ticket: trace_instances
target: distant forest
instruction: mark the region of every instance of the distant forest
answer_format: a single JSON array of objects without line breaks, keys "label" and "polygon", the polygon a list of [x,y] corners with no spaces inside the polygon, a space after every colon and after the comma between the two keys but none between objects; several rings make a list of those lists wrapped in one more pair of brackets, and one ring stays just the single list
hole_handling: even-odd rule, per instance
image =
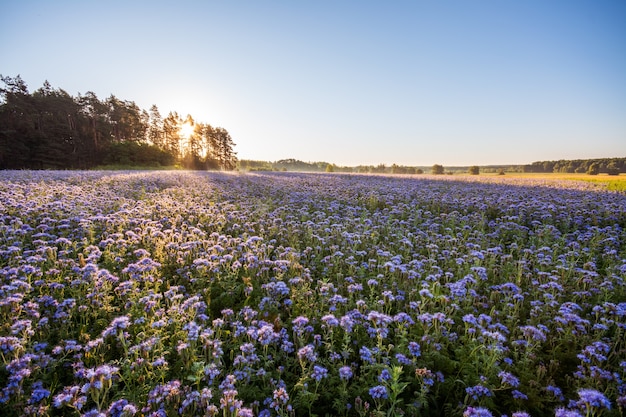
[{"label": "distant forest", "polygon": [[305,162],[294,159],[285,159],[274,162],[249,160],[239,160],[239,169],[253,171],[297,171],[320,172],[341,172],[409,174],[436,173],[440,174],[467,173],[475,169],[474,173],[496,173],[515,172],[538,173],[584,173],[594,175],[603,173],[614,175],[626,172],[626,157],[624,158],[613,158],[578,160],[540,161],[525,165],[512,165],[468,166],[458,166],[444,167],[438,164],[431,167],[421,166],[402,166],[395,164],[389,165],[381,164],[368,166],[364,165],[352,167],[348,166],[339,166],[326,162]]},{"label": "distant forest", "polygon": [[379,164],[375,166],[362,165],[353,167],[349,166],[341,166],[323,161],[317,162],[306,162],[290,158],[273,162],[253,160],[239,160],[239,167],[241,170],[252,171],[282,171],[305,172],[347,172],[370,173],[416,174],[424,173],[426,169],[430,168],[406,166],[402,166],[395,164],[388,166],[384,164]]},{"label": "distant forest", "polygon": [[605,158],[601,159],[571,160],[547,161],[538,161],[524,166],[523,172],[550,173],[587,173],[592,175],[602,173],[616,175],[622,172],[626,172],[626,158]]},{"label": "distant forest", "polygon": [[137,167],[178,166],[189,169],[236,169],[237,157],[233,149],[235,145],[226,129],[195,121],[189,114],[184,119],[175,112],[170,112],[164,119],[155,104],[148,111],[140,109],[133,101],[121,100],[113,95],[102,101],[92,91],[75,98],[62,89],[55,89],[46,81],[42,87],[30,93],[26,84],[19,75],[15,77],[0,76],[0,80],[4,85],[0,87],[0,169],[88,169],[101,166],[133,166]]}]

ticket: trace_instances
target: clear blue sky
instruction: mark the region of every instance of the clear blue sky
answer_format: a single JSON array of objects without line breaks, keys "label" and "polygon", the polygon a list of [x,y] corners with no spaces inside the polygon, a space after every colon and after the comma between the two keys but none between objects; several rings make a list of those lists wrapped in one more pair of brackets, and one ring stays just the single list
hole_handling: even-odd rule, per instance
[{"label": "clear blue sky", "polygon": [[93,90],[102,100],[113,94],[147,109],[156,103],[164,117],[171,109],[230,131],[241,159],[275,160],[292,157],[306,161],[326,161],[344,165],[395,163],[407,165],[454,165],[522,163],[544,160],[626,156],[626,0],[531,0],[299,1],[41,1],[0,1],[0,75],[21,75],[33,92],[46,80],[73,95]]}]

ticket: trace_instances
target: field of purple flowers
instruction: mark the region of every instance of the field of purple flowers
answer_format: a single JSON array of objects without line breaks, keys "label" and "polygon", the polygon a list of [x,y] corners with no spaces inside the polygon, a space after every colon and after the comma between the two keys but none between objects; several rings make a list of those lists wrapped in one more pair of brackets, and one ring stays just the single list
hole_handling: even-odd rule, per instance
[{"label": "field of purple flowers", "polygon": [[626,410],[626,196],[579,183],[547,183],[489,178],[412,177],[306,174],[241,174],[173,172],[62,172],[0,171],[0,416],[345,416],[624,416]]}]

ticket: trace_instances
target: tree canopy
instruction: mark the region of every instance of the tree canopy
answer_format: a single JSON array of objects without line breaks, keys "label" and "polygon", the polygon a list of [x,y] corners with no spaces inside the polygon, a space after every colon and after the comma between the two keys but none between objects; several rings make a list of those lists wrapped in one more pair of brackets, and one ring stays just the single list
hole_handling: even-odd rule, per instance
[{"label": "tree canopy", "polygon": [[605,158],[601,159],[570,160],[548,161],[537,161],[523,167],[523,172],[548,173],[552,172],[559,173],[588,173],[595,175],[602,173],[606,173],[612,175],[616,175],[622,172],[626,172],[626,158]]},{"label": "tree canopy", "polygon": [[434,164],[431,170],[432,174],[439,175],[445,174],[444,173],[444,168],[442,165],[438,164]]},{"label": "tree canopy", "polygon": [[0,87],[0,169],[86,169],[104,165],[162,166],[179,165],[189,169],[235,169],[237,162],[235,144],[226,129],[195,121],[191,114],[183,118],[175,112],[171,112],[163,119],[155,104],[147,111],[139,108],[135,102],[121,99],[113,95],[101,101],[93,91],[74,97],[62,89],[55,89],[46,81],[42,87],[31,93],[19,75],[15,77],[0,76],[0,80],[4,85]]}]

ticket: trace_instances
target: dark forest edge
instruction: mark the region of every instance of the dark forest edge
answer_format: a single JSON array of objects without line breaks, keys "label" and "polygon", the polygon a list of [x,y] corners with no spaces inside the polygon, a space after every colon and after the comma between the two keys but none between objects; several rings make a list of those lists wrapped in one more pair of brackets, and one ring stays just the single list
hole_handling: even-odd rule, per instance
[{"label": "dark forest edge", "polygon": [[[90,169],[102,167],[176,167],[188,169],[218,169],[231,170],[237,167],[237,158],[233,148],[235,144],[226,129],[195,121],[190,114],[183,119],[177,112],[170,112],[164,119],[160,114],[157,106],[153,105],[148,111],[139,108],[135,102],[119,99],[113,95],[102,101],[92,92],[74,97],[62,89],[55,89],[46,80],[42,87],[31,93],[20,76],[8,77],[0,76],[0,121],[0,169]],[[185,124],[188,130],[185,135],[181,130]]]}]

